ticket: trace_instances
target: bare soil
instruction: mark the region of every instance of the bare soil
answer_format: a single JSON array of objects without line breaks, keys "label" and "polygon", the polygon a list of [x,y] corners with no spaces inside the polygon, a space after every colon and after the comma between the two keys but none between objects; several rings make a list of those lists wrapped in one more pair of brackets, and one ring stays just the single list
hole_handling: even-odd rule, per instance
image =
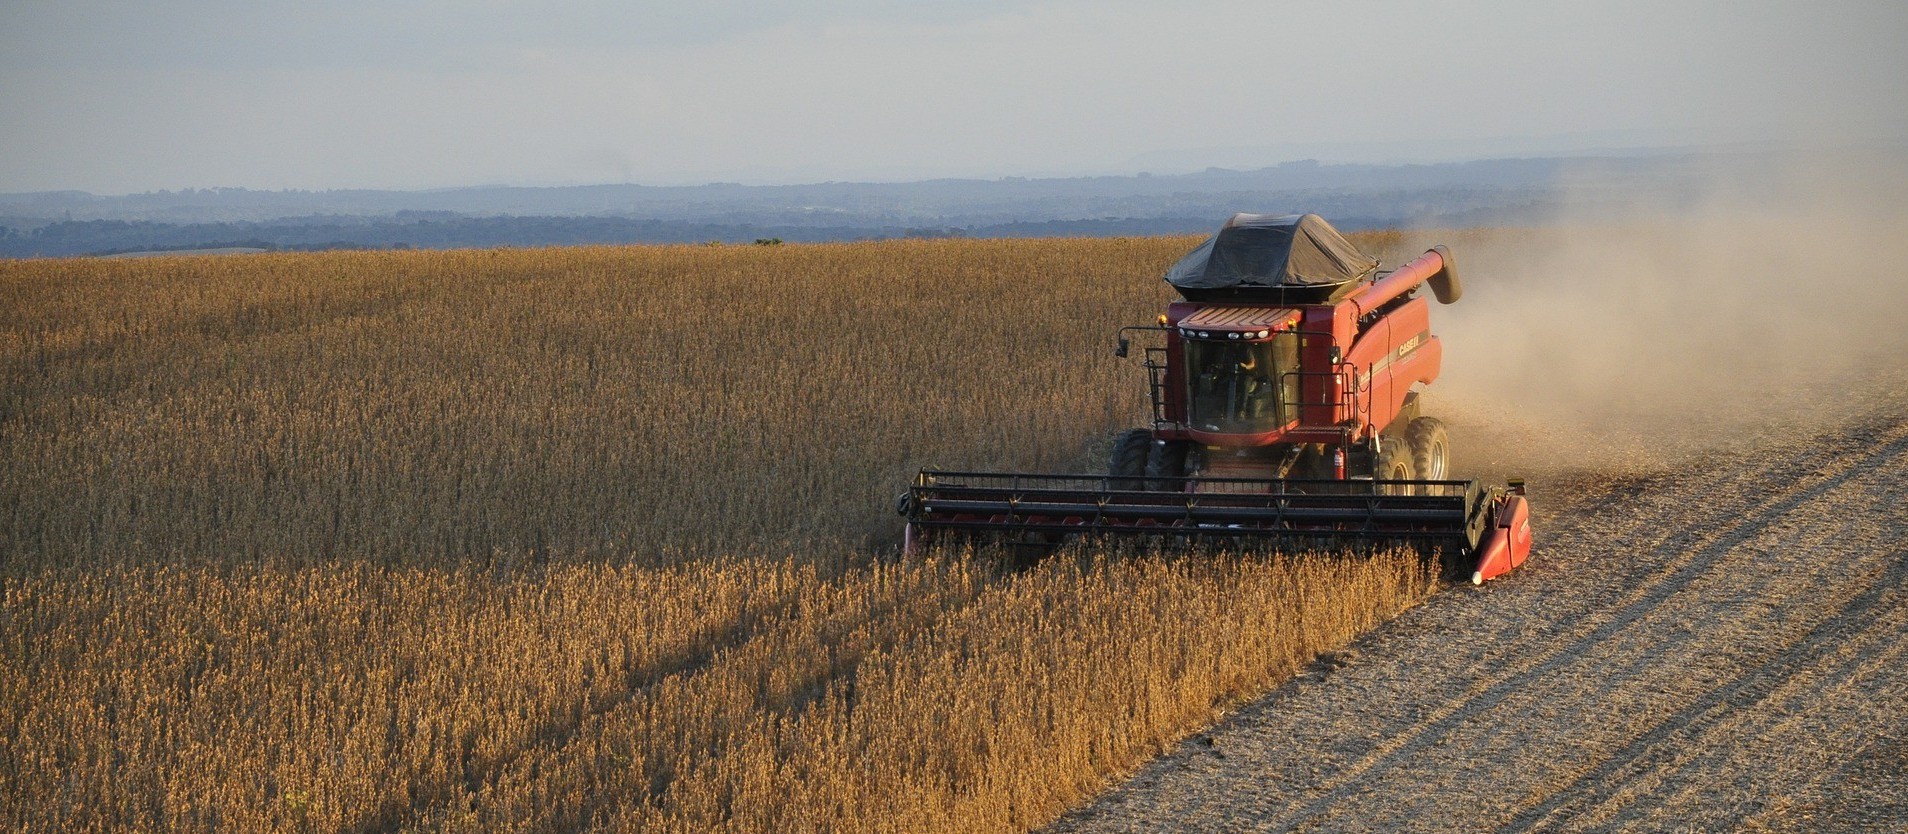
[{"label": "bare soil", "polygon": [[1908,410],[1898,392],[1881,403],[1788,439],[1702,453],[1658,474],[1558,473],[1532,479],[1539,543],[1525,569],[1476,589],[1454,587],[1317,662],[1306,674],[1178,745],[1108,793],[1051,826],[1050,831],[1908,831],[1908,508]]}]

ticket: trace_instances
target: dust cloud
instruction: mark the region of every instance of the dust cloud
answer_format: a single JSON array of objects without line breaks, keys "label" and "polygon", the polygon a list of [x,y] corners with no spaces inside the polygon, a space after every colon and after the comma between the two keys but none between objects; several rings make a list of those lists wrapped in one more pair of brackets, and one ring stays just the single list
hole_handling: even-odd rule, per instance
[{"label": "dust cloud", "polygon": [[1571,208],[1533,228],[1412,234],[1412,244],[1446,242],[1453,250],[1466,293],[1458,304],[1434,309],[1434,328],[1445,344],[1445,374],[1426,394],[1428,409],[1453,425],[1455,465],[1469,476],[1647,472],[1673,467],[1703,453],[1755,448],[1843,421],[1881,396],[1899,397],[1908,384],[1908,278],[1902,268],[1908,236],[1908,161],[1897,153],[1849,154],[1748,167],[1739,161],[1703,173],[1701,190],[1670,195],[1607,193],[1588,170],[1572,188]]}]

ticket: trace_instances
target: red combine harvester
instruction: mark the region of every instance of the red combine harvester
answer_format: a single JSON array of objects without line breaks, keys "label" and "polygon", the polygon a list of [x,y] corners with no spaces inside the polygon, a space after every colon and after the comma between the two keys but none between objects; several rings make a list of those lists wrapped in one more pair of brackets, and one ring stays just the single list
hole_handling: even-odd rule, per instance
[{"label": "red combine harvester", "polygon": [[1449,253],[1440,246],[1387,273],[1317,215],[1238,215],[1168,271],[1166,278],[1185,299],[1171,303],[1156,325],[1121,328],[1116,356],[1127,356],[1133,331],[1159,331],[1165,344],[1143,351],[1152,397],[1152,426],[1120,435],[1105,476],[923,470],[900,502],[910,549],[925,538],[952,533],[1048,546],[1070,535],[1135,535],[1219,540],[1272,539],[1290,547],[1408,546],[1442,554],[1448,566],[1480,583],[1523,564],[1531,545],[1529,510],[1520,480],[1499,488],[1447,477],[1448,441],[1443,423],[1420,414],[1417,389],[1439,376],[1443,348],[1429,328],[1429,303],[1413,293],[1426,284],[1441,304],[1458,301],[1460,288]]}]

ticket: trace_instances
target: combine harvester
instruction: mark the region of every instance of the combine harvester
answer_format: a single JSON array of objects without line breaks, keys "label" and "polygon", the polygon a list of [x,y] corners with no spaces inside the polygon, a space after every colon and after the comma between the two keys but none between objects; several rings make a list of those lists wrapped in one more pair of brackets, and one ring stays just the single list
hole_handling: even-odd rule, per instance
[{"label": "combine harvester", "polygon": [[1413,293],[1426,283],[1441,304],[1457,302],[1461,289],[1448,251],[1439,246],[1387,273],[1317,215],[1237,215],[1165,274],[1185,300],[1171,302],[1155,326],[1121,327],[1116,355],[1128,356],[1132,331],[1159,331],[1165,345],[1144,348],[1153,408],[1152,427],[1127,431],[1115,442],[1107,475],[1028,474],[924,470],[900,501],[910,550],[927,537],[954,534],[1049,547],[1073,535],[1121,535],[1220,540],[1263,539],[1306,549],[1405,545],[1442,556],[1449,568],[1479,584],[1523,564],[1531,545],[1530,515],[1521,480],[1496,488],[1447,477],[1448,441],[1443,422],[1420,414],[1417,386],[1432,384],[1440,373],[1442,345],[1429,329],[1429,303]]}]

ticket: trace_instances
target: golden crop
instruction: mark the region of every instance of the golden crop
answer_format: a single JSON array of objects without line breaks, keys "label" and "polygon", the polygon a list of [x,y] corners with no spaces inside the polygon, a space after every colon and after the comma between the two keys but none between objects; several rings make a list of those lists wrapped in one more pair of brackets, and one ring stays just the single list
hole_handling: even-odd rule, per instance
[{"label": "golden crop", "polygon": [[899,535],[891,498],[917,467],[1095,469],[1103,437],[1144,414],[1142,372],[1108,356],[1114,326],[1148,321],[1168,295],[1158,276],[1190,240],[1124,239],[365,253],[0,263],[0,826],[26,831],[1023,830],[1043,823],[1229,705],[1423,595],[1429,582],[1415,558],[1120,556],[1072,550],[1022,573],[952,552],[883,560]]}]

